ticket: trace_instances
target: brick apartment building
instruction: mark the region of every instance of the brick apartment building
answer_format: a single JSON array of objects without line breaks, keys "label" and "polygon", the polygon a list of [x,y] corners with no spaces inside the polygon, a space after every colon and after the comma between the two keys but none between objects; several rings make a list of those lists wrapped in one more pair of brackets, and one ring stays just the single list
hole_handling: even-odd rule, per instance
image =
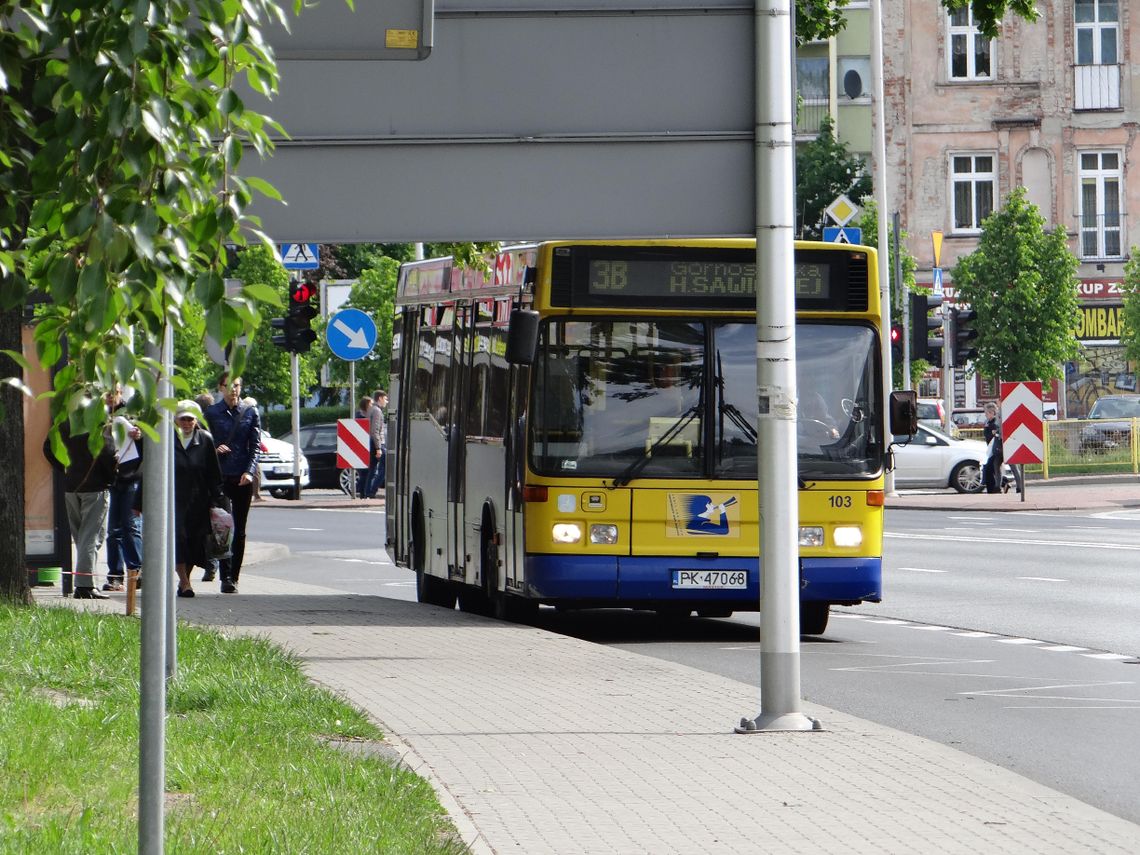
[{"label": "brick apartment building", "polygon": [[[1031,23],[1007,14],[998,40],[983,39],[967,10],[950,13],[931,0],[884,0],[884,69],[889,206],[900,212],[911,254],[919,261],[918,281],[930,283],[933,264],[932,231],[944,233],[941,261],[948,293],[954,288],[949,273],[958,258],[975,250],[983,218],[1002,204],[1014,186],[1023,185],[1051,228],[1062,224],[1078,259],[1082,306],[1081,357],[1063,367],[1064,381],[1058,393],[1061,417],[1082,417],[1099,395],[1137,391],[1137,366],[1126,361],[1119,343],[1122,267],[1140,236],[1140,76],[1134,63],[1140,56],[1140,27],[1131,27],[1131,4],[1114,0],[1040,0],[1040,20]],[[994,395],[992,385],[976,377],[956,389],[957,404],[969,406]]]}]

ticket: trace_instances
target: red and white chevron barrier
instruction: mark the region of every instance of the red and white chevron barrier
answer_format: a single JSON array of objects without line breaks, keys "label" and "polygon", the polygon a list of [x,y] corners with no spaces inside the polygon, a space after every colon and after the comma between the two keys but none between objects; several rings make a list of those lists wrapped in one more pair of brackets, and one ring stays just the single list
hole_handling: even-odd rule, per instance
[{"label": "red and white chevron barrier", "polygon": [[1005,462],[1013,464],[1042,463],[1044,456],[1042,383],[1038,381],[1000,383],[1002,438]]},{"label": "red and white chevron barrier", "polygon": [[369,421],[365,419],[339,419],[337,423],[337,468],[346,468],[365,469],[369,467],[370,446]]}]

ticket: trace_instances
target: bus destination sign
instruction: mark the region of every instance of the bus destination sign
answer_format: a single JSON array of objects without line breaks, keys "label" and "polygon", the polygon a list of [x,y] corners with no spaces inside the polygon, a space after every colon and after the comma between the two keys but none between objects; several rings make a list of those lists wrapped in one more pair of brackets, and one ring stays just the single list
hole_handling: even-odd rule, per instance
[{"label": "bus destination sign", "polygon": [[[698,260],[592,259],[589,264],[588,291],[591,296],[616,296],[650,298],[667,297],[756,297],[756,264]],[[827,300],[831,297],[829,272],[826,264],[797,261],[795,265],[795,298],[810,300]]]}]

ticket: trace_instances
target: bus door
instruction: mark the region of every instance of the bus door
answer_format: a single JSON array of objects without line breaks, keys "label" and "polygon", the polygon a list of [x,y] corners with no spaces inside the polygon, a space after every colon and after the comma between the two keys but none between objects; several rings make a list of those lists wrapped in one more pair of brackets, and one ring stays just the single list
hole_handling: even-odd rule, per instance
[{"label": "bus door", "polygon": [[421,497],[424,544],[424,569],[432,575],[447,579],[447,492],[448,432],[450,424],[450,384],[453,326],[449,315],[450,307],[428,306],[422,308],[414,354],[415,362],[414,379],[410,393],[412,412],[407,417],[407,456],[409,460],[409,489]]},{"label": "bus door", "polygon": [[390,372],[388,420],[388,459],[386,469],[386,501],[385,505],[386,539],[389,556],[400,562],[408,561],[408,533],[409,503],[407,438],[407,414],[412,408],[404,405],[404,396],[411,393],[411,384],[404,386],[404,370],[407,366],[414,372],[415,361],[412,343],[416,340],[415,325],[408,320],[415,317],[411,308],[395,314],[393,321],[392,363]]},{"label": "bus door", "polygon": [[504,563],[504,573],[507,580],[513,580],[522,585],[525,581],[525,565],[524,510],[522,491],[526,476],[526,441],[527,423],[526,414],[530,369],[513,364],[510,369],[509,386],[510,390],[505,437],[506,448],[504,474],[506,481],[506,518],[503,522],[506,544],[500,555]]},{"label": "bus door", "polygon": [[470,305],[456,305],[452,343],[451,388],[449,392],[449,413],[447,459],[447,559],[450,575],[469,581],[466,563],[464,520],[466,457],[465,413],[467,402],[465,392],[470,381],[473,314]]}]

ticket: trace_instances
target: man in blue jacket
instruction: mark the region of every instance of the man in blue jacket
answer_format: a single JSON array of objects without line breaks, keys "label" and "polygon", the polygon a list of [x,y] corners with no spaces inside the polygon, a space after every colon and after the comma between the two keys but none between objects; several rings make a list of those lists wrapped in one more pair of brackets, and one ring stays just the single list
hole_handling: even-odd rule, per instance
[{"label": "man in blue jacket", "polygon": [[230,378],[224,373],[218,383],[223,398],[204,412],[215,443],[223,479],[223,490],[232,504],[231,512],[234,520],[234,534],[231,557],[219,560],[222,593],[235,593],[244,554],[247,520],[255,483],[258,463],[257,456],[260,444],[260,422],[257,407],[242,407],[242,378]]}]

